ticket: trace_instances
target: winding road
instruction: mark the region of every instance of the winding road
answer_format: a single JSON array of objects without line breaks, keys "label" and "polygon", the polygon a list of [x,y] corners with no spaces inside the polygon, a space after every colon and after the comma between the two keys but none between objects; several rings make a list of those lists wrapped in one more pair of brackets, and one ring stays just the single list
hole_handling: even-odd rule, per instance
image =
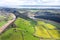
[{"label": "winding road", "polygon": [[10,20],[4,25],[0,28],[0,35],[8,26],[9,28],[9,25],[13,23],[15,21],[16,17],[12,12],[11,14],[13,18],[14,19]]}]

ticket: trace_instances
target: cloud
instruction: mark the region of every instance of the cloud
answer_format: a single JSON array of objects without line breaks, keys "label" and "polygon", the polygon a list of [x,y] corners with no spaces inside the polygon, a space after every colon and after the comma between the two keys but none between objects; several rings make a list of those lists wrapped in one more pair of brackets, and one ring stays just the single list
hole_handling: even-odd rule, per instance
[{"label": "cloud", "polygon": [[19,5],[53,5],[51,6],[57,5],[55,6],[60,5],[60,0],[0,0],[0,6],[13,7],[19,7]]},{"label": "cloud", "polygon": [[2,0],[1,2],[0,0],[0,4],[11,5],[30,5],[35,4],[37,3],[33,1],[35,0]]}]

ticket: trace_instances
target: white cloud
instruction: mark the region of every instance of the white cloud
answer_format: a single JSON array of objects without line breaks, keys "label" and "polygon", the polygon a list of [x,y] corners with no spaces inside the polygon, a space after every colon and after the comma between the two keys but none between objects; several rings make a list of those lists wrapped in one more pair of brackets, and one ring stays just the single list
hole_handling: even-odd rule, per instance
[{"label": "white cloud", "polygon": [[31,5],[37,3],[33,1],[35,0],[2,0],[1,2],[0,0],[0,4],[3,4],[8,5],[6,4],[13,5],[25,5],[23,4],[27,5],[25,4],[29,5],[27,4]]},{"label": "white cloud", "polygon": [[0,6],[4,6],[11,7],[18,7],[20,5],[60,5],[60,0],[0,0]]}]

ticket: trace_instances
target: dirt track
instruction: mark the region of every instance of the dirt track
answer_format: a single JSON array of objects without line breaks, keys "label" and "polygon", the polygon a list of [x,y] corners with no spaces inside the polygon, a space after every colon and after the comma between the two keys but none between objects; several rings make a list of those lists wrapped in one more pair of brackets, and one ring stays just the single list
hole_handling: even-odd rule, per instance
[{"label": "dirt track", "polygon": [[0,28],[0,35],[8,26],[9,28],[9,25],[15,21],[16,17],[12,12],[11,14],[13,18],[14,19],[10,20],[4,25]]}]

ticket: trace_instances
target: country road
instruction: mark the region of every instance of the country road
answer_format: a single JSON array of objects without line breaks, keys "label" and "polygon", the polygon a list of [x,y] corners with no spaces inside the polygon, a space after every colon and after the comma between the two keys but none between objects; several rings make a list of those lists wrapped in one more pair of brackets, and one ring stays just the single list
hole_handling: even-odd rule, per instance
[{"label": "country road", "polygon": [[14,19],[10,20],[4,25],[0,28],[0,35],[8,26],[9,28],[9,25],[15,21],[16,17],[12,12],[11,14],[13,18]]}]

